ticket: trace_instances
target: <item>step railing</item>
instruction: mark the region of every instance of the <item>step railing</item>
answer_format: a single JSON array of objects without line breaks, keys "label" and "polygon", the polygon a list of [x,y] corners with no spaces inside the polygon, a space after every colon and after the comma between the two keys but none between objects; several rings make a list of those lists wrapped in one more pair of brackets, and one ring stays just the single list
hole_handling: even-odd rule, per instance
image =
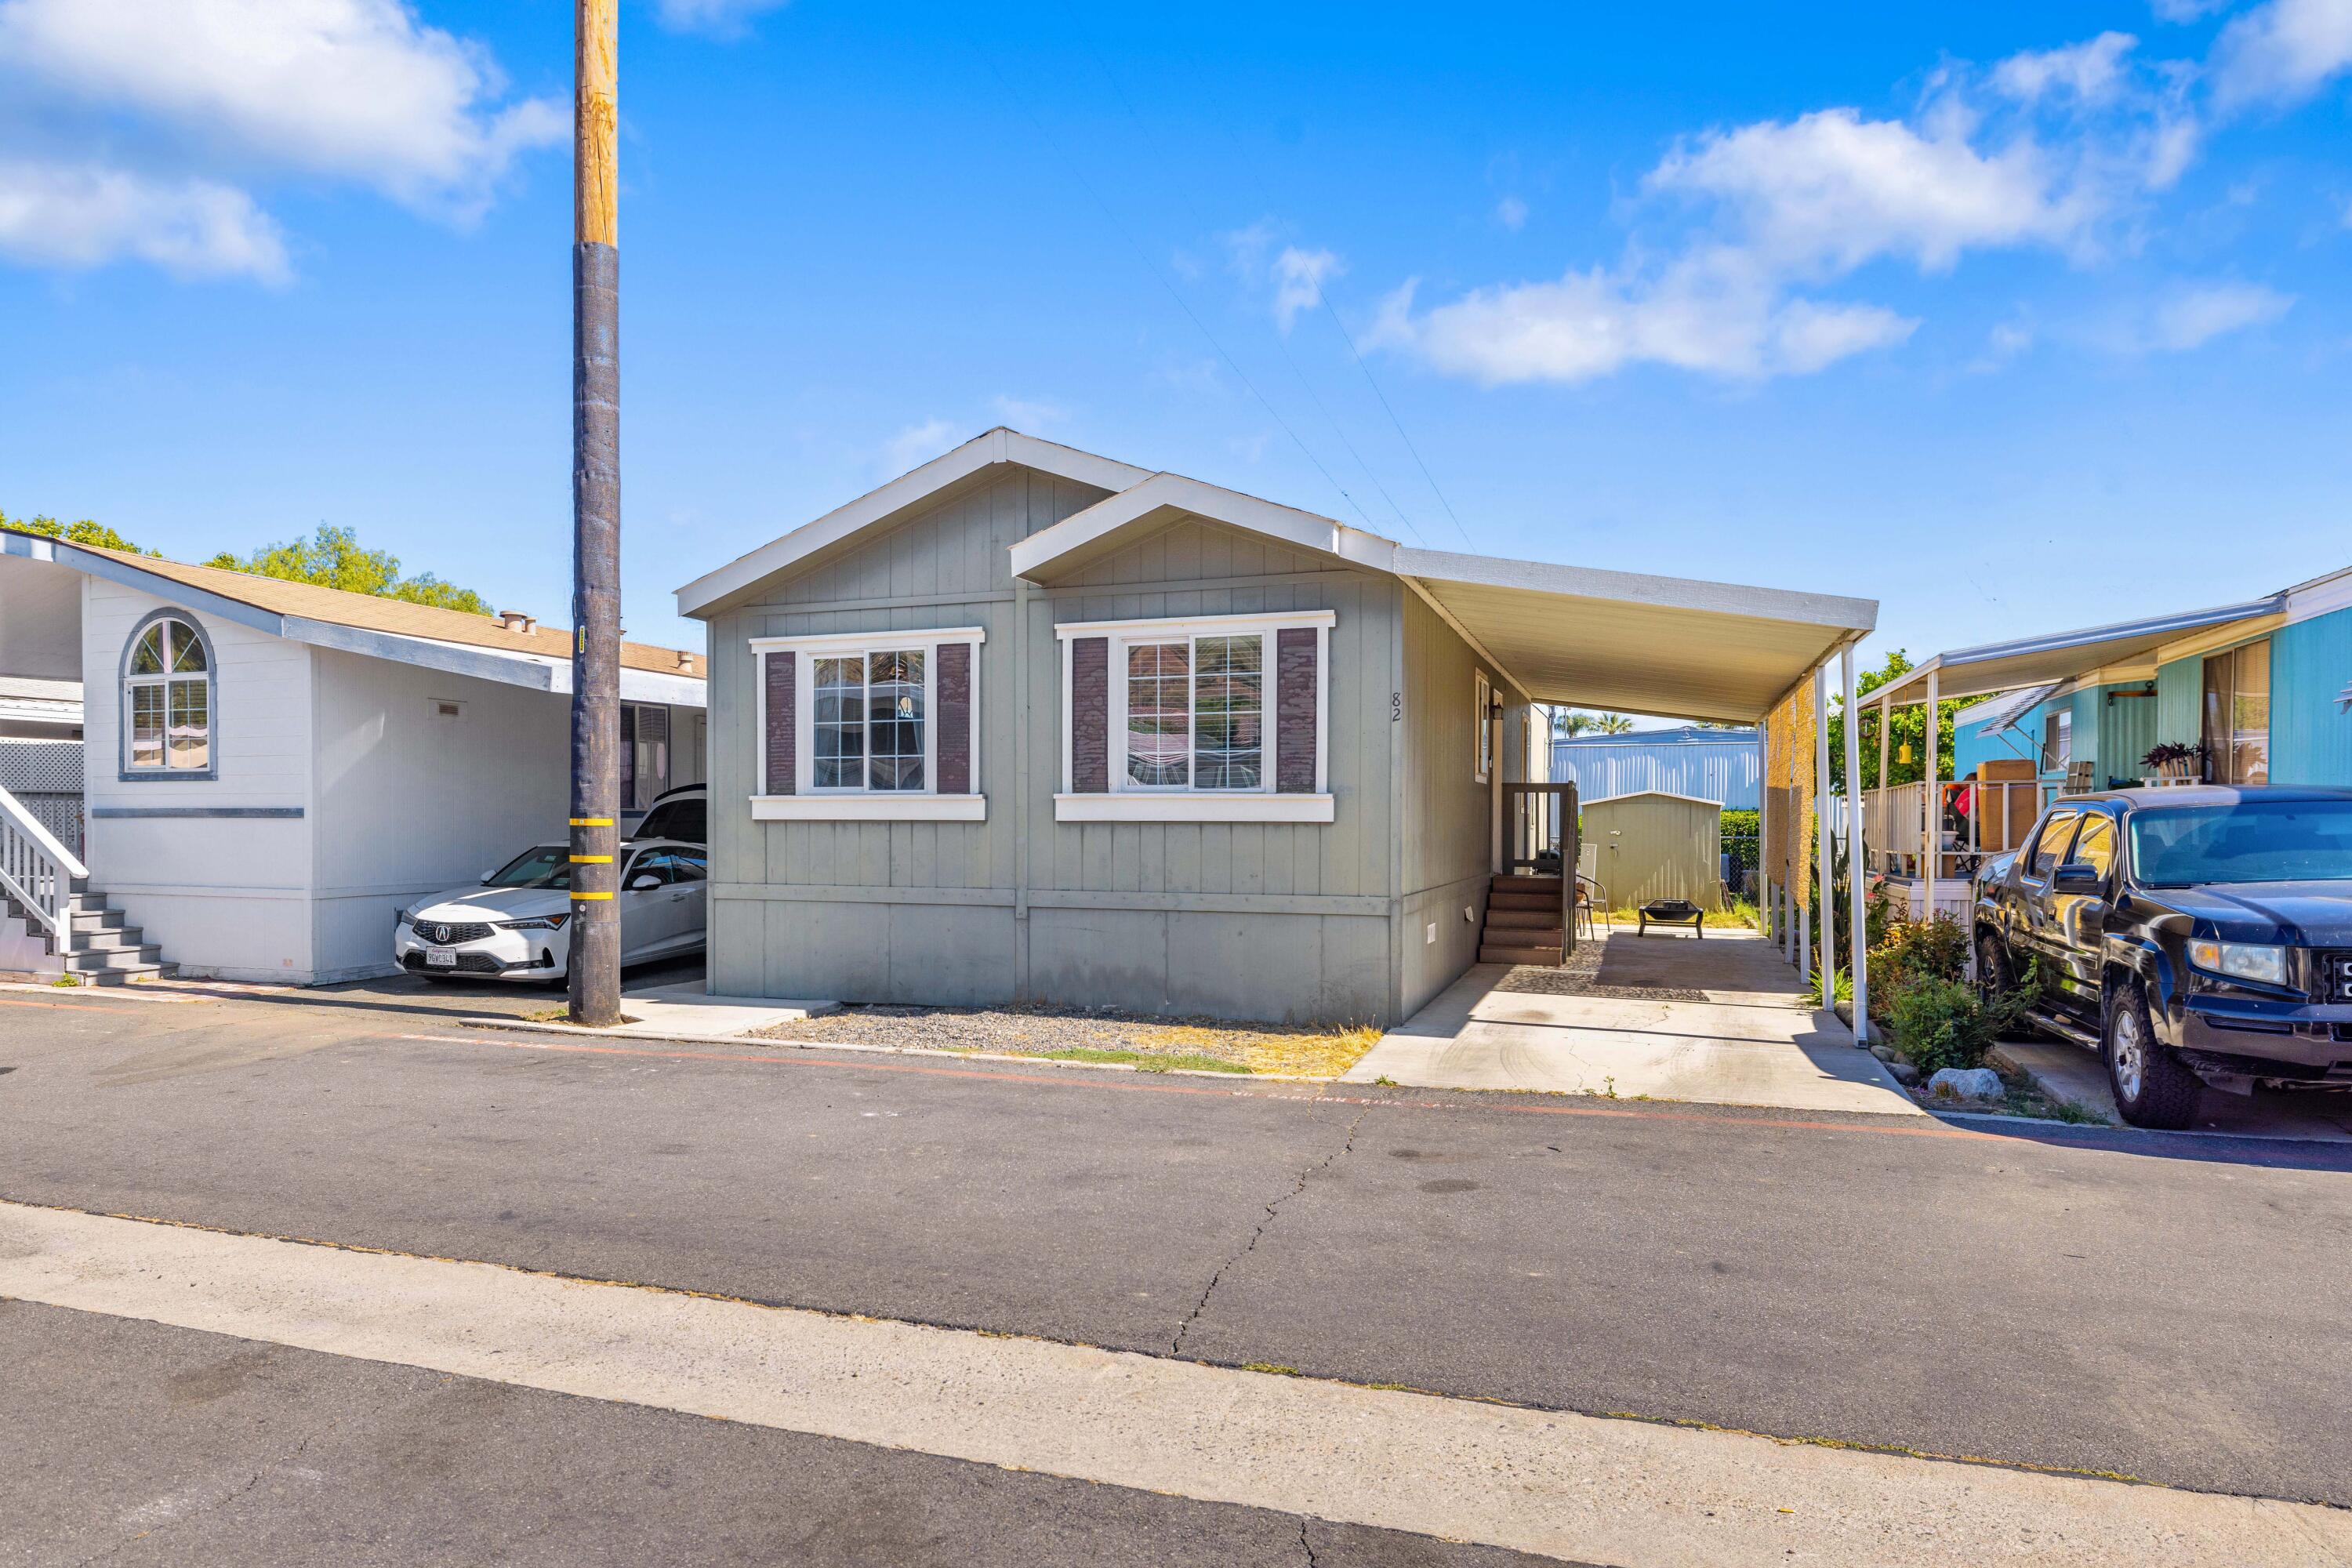
[{"label": "step railing", "polygon": [[26,805],[4,788],[0,788],[0,888],[51,935],[53,951],[62,951],[70,945],[69,921],[73,895],[87,889],[88,869]]}]

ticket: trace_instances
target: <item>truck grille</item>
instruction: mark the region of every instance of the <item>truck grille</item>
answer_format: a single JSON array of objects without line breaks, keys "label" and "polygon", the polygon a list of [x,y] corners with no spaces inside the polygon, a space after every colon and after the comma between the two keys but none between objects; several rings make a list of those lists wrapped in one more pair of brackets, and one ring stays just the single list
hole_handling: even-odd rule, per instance
[{"label": "truck grille", "polygon": [[421,921],[415,923],[414,929],[420,939],[436,945],[448,945],[484,940],[491,935],[493,928],[486,922],[445,923]]}]

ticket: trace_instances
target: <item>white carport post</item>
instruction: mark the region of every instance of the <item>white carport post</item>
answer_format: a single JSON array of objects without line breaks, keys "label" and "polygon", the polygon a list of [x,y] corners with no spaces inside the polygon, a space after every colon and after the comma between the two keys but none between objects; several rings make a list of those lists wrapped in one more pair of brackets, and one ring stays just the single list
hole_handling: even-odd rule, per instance
[{"label": "white carport post", "polygon": [[1833,1011],[1835,967],[1832,796],[1830,790],[1829,749],[1826,718],[1827,660],[1814,671],[1814,693],[1817,718],[1815,752],[1818,848],[1817,857],[1821,935],[1819,948],[1820,968],[1823,977],[1823,1007]]},{"label": "white carport post", "polygon": [[1867,1012],[1867,941],[1860,785],[1860,755],[1854,646],[1849,641],[1841,652],[1841,675],[1846,720],[1843,759],[1849,828],[1849,944],[1852,955],[1853,1031],[1857,1043],[1866,1045],[1869,1039]]},{"label": "white carport post", "polygon": [[1931,664],[1927,676],[1924,728],[1924,848],[1922,921],[1933,920],[1940,857],[1940,816],[1937,770],[1938,764],[1939,668]]}]

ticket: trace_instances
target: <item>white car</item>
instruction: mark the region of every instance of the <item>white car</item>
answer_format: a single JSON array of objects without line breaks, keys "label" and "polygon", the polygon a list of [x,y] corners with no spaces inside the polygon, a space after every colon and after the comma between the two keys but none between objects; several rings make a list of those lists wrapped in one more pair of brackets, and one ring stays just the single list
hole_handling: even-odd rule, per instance
[{"label": "white car", "polygon": [[[483,878],[480,886],[427,897],[397,914],[393,955],[404,971],[430,977],[559,981],[567,977],[572,917],[570,849],[566,845],[541,845]],[[699,951],[705,943],[708,855],[704,846],[681,841],[638,839],[626,845],[617,896],[624,964]]]}]

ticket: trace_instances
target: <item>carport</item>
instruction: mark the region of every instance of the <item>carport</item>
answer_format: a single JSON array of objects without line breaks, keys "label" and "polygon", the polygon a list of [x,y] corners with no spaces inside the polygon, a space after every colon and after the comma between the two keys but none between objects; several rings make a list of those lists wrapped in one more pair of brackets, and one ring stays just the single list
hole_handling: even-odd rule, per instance
[{"label": "carport", "polygon": [[[1803,978],[1813,965],[1837,973],[1837,910],[1821,910],[1822,952],[1810,953],[1801,890],[1818,852],[1821,887],[1832,886],[1831,760],[1823,718],[1832,664],[1849,711],[1855,701],[1855,646],[1875,625],[1872,600],[1397,548],[1393,567],[1451,626],[1538,702],[1757,726],[1765,733],[1767,841],[1782,847],[1766,870],[1767,935],[1717,928],[1711,934],[1602,931],[1557,970],[1481,963],[1374,1047],[1348,1077],[1436,1087],[1526,1089],[1799,1107],[1909,1112],[1916,1109],[1833,1013],[1809,1005]],[[1857,1018],[1866,1016],[1865,958],[1849,940]],[[1849,799],[1859,790],[1859,752],[1849,731],[1842,761]],[[1846,927],[1859,930],[1862,910],[1857,894]]]}]

